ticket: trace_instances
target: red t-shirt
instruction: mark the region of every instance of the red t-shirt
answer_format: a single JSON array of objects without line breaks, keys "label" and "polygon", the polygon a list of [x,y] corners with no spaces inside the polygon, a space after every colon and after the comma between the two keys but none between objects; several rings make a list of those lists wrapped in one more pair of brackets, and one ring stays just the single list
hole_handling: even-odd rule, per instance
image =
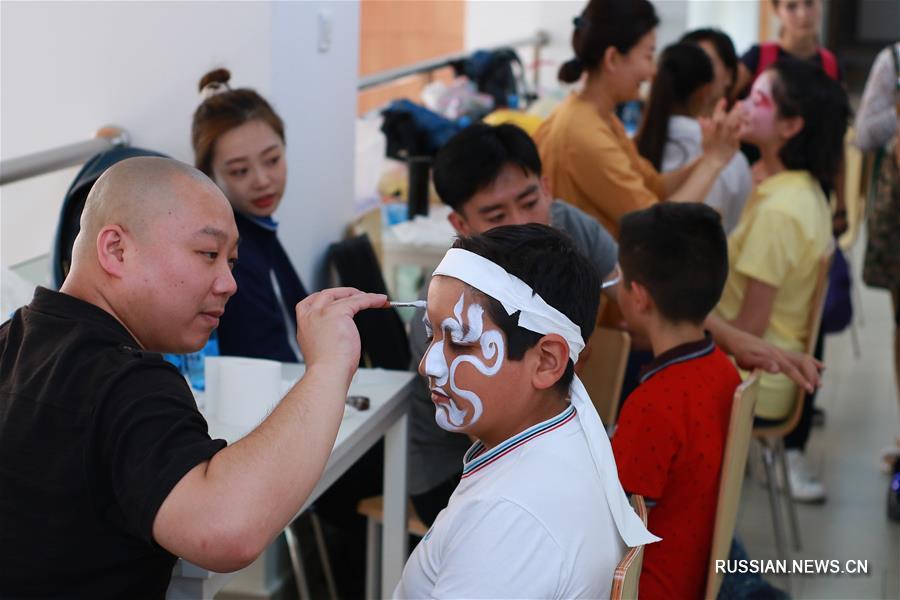
[{"label": "red t-shirt", "polygon": [[738,372],[726,355],[708,337],[702,341],[682,345],[660,355],[645,370],[640,384],[624,404],[612,442],[620,480],[625,490],[655,501],[648,518],[648,529],[663,540],[646,546],[639,588],[641,599],[701,598],[704,592],[717,502],[720,472],[734,391],[741,381]]}]

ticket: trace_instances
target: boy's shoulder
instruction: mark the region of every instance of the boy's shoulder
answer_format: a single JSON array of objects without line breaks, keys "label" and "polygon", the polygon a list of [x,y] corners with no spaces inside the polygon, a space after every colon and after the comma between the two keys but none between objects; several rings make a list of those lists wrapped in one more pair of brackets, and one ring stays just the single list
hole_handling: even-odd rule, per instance
[{"label": "boy's shoulder", "polygon": [[663,382],[670,385],[675,381],[688,381],[703,376],[706,371],[724,369],[733,371],[737,376],[737,370],[722,350],[716,344],[708,333],[703,339],[679,345],[658,355],[642,369],[639,378],[641,387],[651,382],[656,386]]},{"label": "boy's shoulder", "polygon": [[706,391],[714,394],[725,388],[734,389],[741,381],[738,370],[728,356],[710,340],[708,346],[661,361],[655,360],[642,372],[639,385],[632,394],[636,397],[642,397],[649,401],[659,398],[671,398],[673,394],[688,392],[692,395]]}]

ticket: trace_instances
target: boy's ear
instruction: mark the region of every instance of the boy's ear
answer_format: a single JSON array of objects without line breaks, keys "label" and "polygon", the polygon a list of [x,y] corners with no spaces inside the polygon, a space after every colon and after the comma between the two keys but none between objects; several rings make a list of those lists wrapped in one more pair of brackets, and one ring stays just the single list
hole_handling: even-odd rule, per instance
[{"label": "boy's ear", "polygon": [[629,285],[632,296],[633,305],[638,313],[644,313],[654,307],[653,301],[646,287],[635,281],[631,281],[626,285]]},{"label": "boy's ear", "polygon": [[548,389],[555,385],[564,374],[569,360],[569,349],[566,340],[558,334],[547,334],[541,338],[532,350],[536,353],[536,367],[532,376],[532,383],[535,388],[541,390]]}]

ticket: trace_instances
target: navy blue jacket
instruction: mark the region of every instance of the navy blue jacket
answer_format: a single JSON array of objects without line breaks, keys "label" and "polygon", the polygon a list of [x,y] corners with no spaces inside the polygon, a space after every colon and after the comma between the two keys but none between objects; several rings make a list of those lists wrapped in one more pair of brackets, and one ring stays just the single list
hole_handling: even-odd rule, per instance
[{"label": "navy blue jacket", "polygon": [[[269,220],[254,218],[235,213],[235,219],[240,237],[237,262],[233,272],[238,286],[237,292],[228,301],[217,331],[221,354],[269,359],[287,362],[297,362],[298,357],[289,340],[296,337],[296,303],[306,297],[307,293],[277,237],[275,223]],[[279,296],[272,280],[278,283]]]}]

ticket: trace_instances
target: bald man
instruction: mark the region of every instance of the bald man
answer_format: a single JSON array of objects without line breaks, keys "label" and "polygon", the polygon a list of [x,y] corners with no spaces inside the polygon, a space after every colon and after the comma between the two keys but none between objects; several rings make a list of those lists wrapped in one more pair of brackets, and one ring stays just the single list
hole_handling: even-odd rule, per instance
[{"label": "bald man", "polygon": [[96,182],[87,199],[73,253],[72,268],[60,293],[38,287],[31,302],[0,327],[0,574],[0,597],[165,597],[176,555],[219,573],[236,570],[252,562],[295,515],[320,476],[337,434],[349,384],[359,360],[359,336],[352,319],[357,311],[385,304],[386,297],[347,289],[326,290],[297,304],[298,338],[307,362],[306,374],[259,427],[231,447],[211,438],[183,377],[157,353],[196,351],[204,345],[236,288],[230,269],[237,256],[238,235],[231,208],[217,186],[197,170],[169,159],[144,157],[125,160],[112,167]]}]

